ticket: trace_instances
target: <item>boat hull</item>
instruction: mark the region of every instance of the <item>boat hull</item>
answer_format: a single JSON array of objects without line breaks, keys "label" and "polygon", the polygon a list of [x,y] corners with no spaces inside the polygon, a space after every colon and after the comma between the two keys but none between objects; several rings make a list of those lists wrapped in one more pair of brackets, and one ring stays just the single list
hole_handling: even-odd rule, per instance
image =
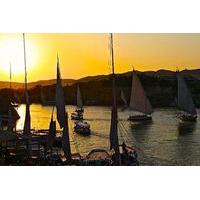
[{"label": "boat hull", "polygon": [[152,116],[150,115],[130,115],[128,119],[130,121],[148,121],[152,120]]},{"label": "boat hull", "polygon": [[79,116],[71,115],[71,120],[83,120],[83,116]]},{"label": "boat hull", "polygon": [[79,127],[75,126],[74,128],[74,132],[75,132],[82,135],[90,135],[91,134],[91,130],[88,128]]},{"label": "boat hull", "polygon": [[195,115],[196,116],[188,115],[180,115],[178,116],[181,121],[186,122],[196,122],[197,120],[197,116]]}]

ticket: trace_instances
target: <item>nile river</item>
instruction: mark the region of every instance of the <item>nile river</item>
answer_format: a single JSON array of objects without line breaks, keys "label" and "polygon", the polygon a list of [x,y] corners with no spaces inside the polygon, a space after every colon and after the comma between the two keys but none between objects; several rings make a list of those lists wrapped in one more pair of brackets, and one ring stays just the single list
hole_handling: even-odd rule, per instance
[{"label": "nile river", "polygon": [[[198,110],[199,117],[196,123],[181,123],[177,117],[177,110],[173,109],[155,109],[152,122],[140,123],[134,123],[127,121],[129,111],[122,112],[119,108],[119,137],[120,141],[124,141],[129,145],[134,146],[138,148],[140,165],[200,165],[200,111]],[[91,106],[85,108],[84,118],[90,123],[92,132],[90,136],[83,136],[73,133],[73,121],[69,120],[71,148],[73,152],[78,152],[82,154],[86,154],[92,149],[98,147],[109,149],[109,139],[110,117],[110,107]],[[37,104],[31,104],[31,111],[32,129],[48,129],[52,108],[53,107],[47,106],[44,107]],[[24,116],[25,106],[23,104],[17,109],[21,117],[17,124],[17,129],[22,129],[24,121]],[[66,106],[69,116],[74,111],[75,107],[73,106]],[[57,123],[57,130],[59,127]]]}]

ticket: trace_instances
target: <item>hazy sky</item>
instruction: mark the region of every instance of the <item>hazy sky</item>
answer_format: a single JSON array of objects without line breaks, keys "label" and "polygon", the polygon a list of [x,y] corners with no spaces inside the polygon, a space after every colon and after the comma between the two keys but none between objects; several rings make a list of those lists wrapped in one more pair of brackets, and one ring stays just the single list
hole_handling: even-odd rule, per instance
[{"label": "hazy sky", "polygon": [[[56,54],[59,53],[62,78],[78,78],[90,75],[107,74],[111,72],[109,66],[108,34],[31,34],[27,33],[26,36],[27,63],[28,67],[28,80],[32,81],[55,78],[56,66]],[[200,34],[114,34],[114,48],[116,68],[116,72],[124,72],[132,69],[132,65],[138,70],[145,71],[149,70],[168,69],[175,70],[178,66],[180,70],[186,68],[193,69],[200,67]],[[13,74],[13,81],[23,81],[24,72],[23,57],[23,51],[22,34],[0,34],[0,80],[4,81],[9,79],[9,66],[11,62]]]}]

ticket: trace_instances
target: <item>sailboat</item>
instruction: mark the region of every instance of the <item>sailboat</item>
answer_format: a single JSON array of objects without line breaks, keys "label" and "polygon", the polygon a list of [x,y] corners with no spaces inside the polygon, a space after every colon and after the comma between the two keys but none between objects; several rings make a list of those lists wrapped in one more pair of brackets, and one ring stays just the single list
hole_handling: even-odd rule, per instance
[{"label": "sailboat", "polygon": [[120,146],[118,136],[118,114],[117,107],[116,94],[115,73],[114,58],[113,39],[113,35],[111,32],[110,37],[110,51],[112,70],[112,98],[113,96],[112,105],[111,115],[110,136],[110,150],[111,152],[109,153],[105,150],[100,148],[98,149],[93,149],[87,156],[87,163],[88,161],[88,164],[90,159],[92,165],[98,164],[101,165],[126,165],[124,166],[131,165],[139,165],[139,163],[137,159],[137,153],[135,148],[127,146],[124,141]]},{"label": "sailboat", "polygon": [[183,112],[181,113],[180,113],[178,117],[183,121],[196,121],[197,117],[197,113],[194,102],[193,101],[191,94],[188,88],[184,79],[180,73],[181,72],[177,72],[178,90],[178,100],[177,105],[178,103],[178,108]]},{"label": "sailboat", "polygon": [[130,101],[129,108],[132,110],[139,112],[141,114],[131,115],[129,116],[128,120],[133,121],[140,121],[151,120],[152,118],[152,114],[153,110],[150,102],[146,95],[146,94],[138,77],[133,68],[132,83],[132,85]]},{"label": "sailboat", "polygon": [[61,81],[59,58],[57,54],[57,73],[56,92],[56,106],[57,116],[57,120],[62,130],[62,149],[63,149],[66,160],[69,165],[72,163],[72,159],[70,143],[69,136],[68,116],[68,114],[65,109],[65,105],[64,92]]},{"label": "sailboat", "polygon": [[71,119],[74,120],[83,120],[83,115],[84,111],[83,106],[82,96],[81,94],[79,85],[77,85],[77,107],[75,111],[75,113],[74,111],[71,115]]},{"label": "sailboat", "polygon": [[31,125],[31,121],[30,108],[30,104],[28,92],[27,79],[27,72],[26,55],[26,46],[25,39],[25,35],[23,32],[23,41],[24,57],[24,73],[25,71],[24,87],[25,99],[26,103],[25,118],[23,130],[23,137],[27,140],[27,144],[28,156],[30,159],[32,156],[32,140]]},{"label": "sailboat", "polygon": [[77,86],[77,107],[75,111],[71,115],[71,119],[74,120],[75,120],[74,125],[74,132],[79,133],[77,134],[88,135],[91,133],[90,127],[90,124],[85,120],[83,120],[83,115],[84,111],[82,97],[80,90],[80,88],[78,84]]},{"label": "sailboat", "polygon": [[0,109],[0,125],[1,129],[7,128],[9,131],[13,131],[13,128],[15,128],[16,124],[17,121],[20,117],[16,109],[14,108],[17,107],[17,106],[13,100],[12,99],[12,78],[11,63],[10,66],[10,82],[8,99],[7,100],[3,99],[2,98]]}]

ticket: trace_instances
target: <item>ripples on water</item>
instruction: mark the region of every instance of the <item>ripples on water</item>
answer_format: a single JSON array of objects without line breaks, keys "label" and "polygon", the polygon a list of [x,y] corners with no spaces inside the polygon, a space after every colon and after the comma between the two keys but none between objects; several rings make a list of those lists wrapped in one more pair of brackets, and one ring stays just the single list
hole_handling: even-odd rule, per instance
[{"label": "ripples on water", "polygon": [[[200,165],[200,114],[196,123],[180,123],[176,116],[178,112],[174,109],[156,109],[153,115],[153,122],[136,123],[132,123],[127,120],[129,113],[128,111],[123,112],[119,110],[119,137],[120,141],[125,141],[130,145],[137,147],[139,152],[139,158],[141,165]],[[70,120],[69,124],[70,128],[70,138],[73,152],[79,152],[83,154],[89,152],[92,148],[99,147],[109,149],[109,140],[110,118],[110,107],[99,107],[91,106],[85,108],[84,118],[90,123],[92,132],[91,136],[82,136],[77,134],[73,134],[73,122]],[[44,107],[40,105],[34,104],[31,107],[31,112],[32,128],[37,129],[48,129],[52,108],[48,106]],[[24,121],[24,116],[25,106],[23,104],[17,109],[21,117],[17,124],[17,129],[22,129]],[[67,108],[69,115],[74,111],[75,106],[67,106]],[[56,128],[59,129],[58,123]],[[56,117],[55,113],[53,117]]]}]

